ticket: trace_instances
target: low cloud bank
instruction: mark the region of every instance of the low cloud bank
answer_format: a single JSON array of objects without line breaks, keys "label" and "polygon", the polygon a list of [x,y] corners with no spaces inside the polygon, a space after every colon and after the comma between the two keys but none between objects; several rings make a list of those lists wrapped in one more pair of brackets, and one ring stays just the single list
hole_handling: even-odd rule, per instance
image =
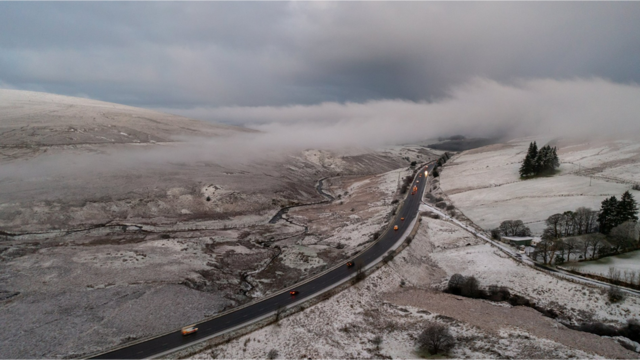
[{"label": "low cloud bank", "polygon": [[17,162],[0,166],[0,178],[30,178],[36,176],[71,176],[75,173],[93,173],[98,176],[128,168],[155,167],[170,163],[203,163],[241,166],[252,161],[273,160],[304,149],[323,149],[345,151],[360,151],[364,148],[375,148],[385,145],[410,143],[440,136],[460,134],[470,137],[514,137],[539,135],[565,137],[609,137],[628,138],[640,135],[640,86],[633,84],[620,84],[597,78],[592,79],[560,80],[543,79],[515,81],[509,84],[479,78],[451,90],[446,98],[431,102],[414,102],[399,100],[372,101],[364,103],[324,103],[312,106],[199,108],[185,111],[163,110],[195,118],[243,125],[262,131],[258,133],[241,133],[228,137],[184,139],[182,143],[163,146],[110,148],[102,154],[70,154],[65,152],[54,155],[39,156],[26,162]]},{"label": "low cloud bank", "polygon": [[520,80],[507,84],[481,78],[477,78],[463,85],[453,88],[445,98],[431,102],[414,102],[399,100],[372,101],[363,103],[325,103],[310,106],[197,108],[183,111],[164,110],[199,119],[243,125],[266,132],[265,139],[270,138],[274,147],[278,144],[310,147],[365,146],[380,144],[407,143],[445,135],[460,134],[480,137],[546,135],[569,136],[628,136],[640,133],[640,87],[636,84],[621,84],[598,78],[589,79],[559,80],[546,79]]}]

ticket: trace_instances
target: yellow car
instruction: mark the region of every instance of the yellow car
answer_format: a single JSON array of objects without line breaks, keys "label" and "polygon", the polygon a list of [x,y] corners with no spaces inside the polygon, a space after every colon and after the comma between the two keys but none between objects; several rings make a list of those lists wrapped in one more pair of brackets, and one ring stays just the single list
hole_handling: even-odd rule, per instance
[{"label": "yellow car", "polygon": [[394,227],[394,231],[397,231],[398,229],[398,225],[395,225]]}]

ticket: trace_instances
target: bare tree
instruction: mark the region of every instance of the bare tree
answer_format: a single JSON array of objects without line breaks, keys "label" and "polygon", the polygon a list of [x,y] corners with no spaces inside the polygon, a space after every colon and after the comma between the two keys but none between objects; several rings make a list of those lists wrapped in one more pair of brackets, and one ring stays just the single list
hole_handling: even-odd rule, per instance
[{"label": "bare tree", "polygon": [[598,252],[598,251],[603,245],[604,236],[600,234],[596,234],[592,235],[593,242],[592,243],[592,250],[591,259],[593,260]]},{"label": "bare tree", "polygon": [[590,210],[584,207],[579,207],[574,213],[574,234],[577,235],[581,235],[586,232],[585,230],[585,226],[588,214]]},{"label": "bare tree", "polygon": [[581,246],[582,255],[584,260],[586,260],[588,255],[588,251],[590,250],[593,245],[594,239],[593,235],[588,235],[583,237],[582,237],[580,246]]},{"label": "bare tree", "polygon": [[574,235],[575,231],[575,216],[573,212],[571,211],[567,211],[562,214],[561,222],[561,226],[563,234],[563,236],[567,236]]},{"label": "bare tree", "polygon": [[534,259],[536,259],[536,261],[539,256],[542,256],[542,259],[544,264],[548,264],[550,262],[549,259],[549,252],[552,246],[552,240],[543,238],[536,246],[535,248],[535,252]]},{"label": "bare tree", "polygon": [[547,226],[549,226],[545,230],[549,229],[549,236],[555,238],[559,238],[561,235],[562,231],[561,226],[562,228],[562,218],[563,218],[562,214],[557,213],[559,214],[554,214],[549,217],[546,221]]},{"label": "bare tree", "polygon": [[505,236],[530,236],[531,232],[529,228],[525,226],[521,220],[505,220],[500,224],[498,228],[499,232]]},{"label": "bare tree", "polygon": [[627,221],[613,228],[610,232],[607,238],[616,253],[625,250],[635,247],[636,243],[635,235],[636,221]]},{"label": "bare tree", "polygon": [[597,232],[598,230],[598,224],[597,219],[599,212],[595,210],[591,210],[587,219],[586,229],[587,229],[586,233],[590,233]]},{"label": "bare tree", "polygon": [[565,243],[563,239],[556,239],[553,253],[560,252],[559,256],[556,256],[555,261],[556,264],[561,264],[566,261],[566,257],[565,256],[566,252],[566,248]]},{"label": "bare tree", "polygon": [[536,245],[536,249],[539,255],[542,255],[544,264],[549,264],[553,263],[556,251],[559,249],[558,242],[558,238],[556,230],[553,225],[549,225],[543,232],[542,238],[540,242]]},{"label": "bare tree", "polygon": [[427,351],[431,354],[434,355],[440,352],[445,352],[451,349],[455,344],[455,340],[448,330],[448,328],[443,325],[435,323],[429,323],[419,336],[417,340],[418,347],[423,351]]},{"label": "bare tree", "polygon": [[567,253],[567,261],[571,261],[571,256],[577,249],[580,243],[578,239],[574,237],[570,237],[565,240],[564,243]]}]

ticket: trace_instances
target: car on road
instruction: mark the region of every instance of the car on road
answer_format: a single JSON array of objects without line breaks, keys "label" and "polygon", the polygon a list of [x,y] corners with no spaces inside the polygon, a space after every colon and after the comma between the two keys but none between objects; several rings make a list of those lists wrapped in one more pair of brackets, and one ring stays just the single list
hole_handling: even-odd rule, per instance
[{"label": "car on road", "polygon": [[354,263],[350,261],[346,263],[346,266],[349,268],[354,266]]},{"label": "car on road", "polygon": [[400,220],[403,221],[406,219],[403,217],[402,216]]},{"label": "car on road", "polygon": [[295,290],[293,290],[289,292],[291,296],[296,296],[299,292]]},{"label": "car on road", "polygon": [[185,327],[182,328],[182,335],[184,336],[192,334],[198,331],[198,329],[195,325],[192,325]]},{"label": "car on road", "polygon": [[395,225],[394,227],[394,231],[397,231],[398,229],[398,225]]}]

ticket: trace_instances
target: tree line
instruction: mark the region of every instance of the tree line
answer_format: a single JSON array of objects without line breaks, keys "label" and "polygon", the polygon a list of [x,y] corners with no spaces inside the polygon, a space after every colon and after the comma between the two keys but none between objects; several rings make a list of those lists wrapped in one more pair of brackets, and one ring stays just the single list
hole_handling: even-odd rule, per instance
[{"label": "tree line", "polygon": [[568,211],[561,214],[551,215],[546,221],[546,226],[541,239],[531,257],[536,261],[540,257],[545,264],[552,263],[560,264],[570,260],[571,254],[578,254],[581,258],[586,260],[590,254],[590,259],[637,249],[640,245],[636,237],[637,214],[638,210],[636,202],[631,194],[627,191],[622,196],[620,202],[613,196],[603,201],[599,212],[583,207],[579,208],[575,211]]},{"label": "tree line", "polygon": [[500,240],[502,236],[527,237],[532,235],[530,229],[520,220],[505,220],[496,228],[490,231],[493,239]]},{"label": "tree line", "polygon": [[521,165],[519,172],[521,177],[524,178],[545,174],[553,173],[560,165],[556,147],[552,147],[548,145],[544,146],[538,150],[536,142],[530,143],[527,154]]},{"label": "tree line", "polygon": [[437,161],[432,171],[433,176],[435,177],[439,177],[440,172],[439,168],[443,166],[451,156],[451,154],[447,152],[446,152],[440,156]]}]

